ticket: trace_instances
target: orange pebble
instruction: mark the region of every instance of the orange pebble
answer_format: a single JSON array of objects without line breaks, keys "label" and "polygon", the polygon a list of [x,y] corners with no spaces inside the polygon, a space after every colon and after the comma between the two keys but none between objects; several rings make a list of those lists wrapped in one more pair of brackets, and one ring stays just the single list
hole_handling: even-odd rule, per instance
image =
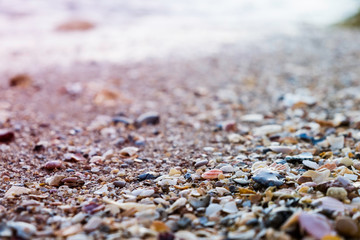
[{"label": "orange pebble", "polygon": [[327,163],[323,165],[319,168],[316,170],[324,169],[325,168],[330,170],[330,171],[335,169],[337,167],[335,163]]}]

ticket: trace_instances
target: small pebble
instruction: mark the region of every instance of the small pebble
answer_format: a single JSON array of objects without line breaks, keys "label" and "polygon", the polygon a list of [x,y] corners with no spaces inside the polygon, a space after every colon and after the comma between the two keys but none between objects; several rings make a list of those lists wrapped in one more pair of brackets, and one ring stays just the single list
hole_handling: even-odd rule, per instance
[{"label": "small pebble", "polygon": [[340,217],[336,219],[335,224],[335,228],[338,233],[343,236],[348,237],[355,237],[358,232],[358,225],[354,220],[349,217]]},{"label": "small pebble", "polygon": [[230,202],[225,203],[222,209],[223,212],[229,213],[232,214],[230,213],[234,213],[238,212],[238,209],[236,203],[234,201],[230,201]]},{"label": "small pebble", "polygon": [[62,167],[62,161],[56,160],[52,160],[54,161],[48,161],[44,166],[45,169],[50,170],[58,169]]},{"label": "small pebble", "polygon": [[141,174],[138,176],[138,180],[141,181],[147,180],[150,179],[154,179],[156,178],[153,174],[149,173],[143,173],[145,174]]},{"label": "small pebble", "polygon": [[134,147],[127,147],[122,149],[121,149],[119,153],[121,157],[131,157],[135,155],[139,150],[138,148]]},{"label": "small pebble", "polygon": [[280,180],[279,181],[280,174],[277,174],[279,173],[264,169],[261,169],[256,175],[251,178],[256,182],[266,186],[280,186],[284,184],[284,181]]},{"label": "small pebble", "polygon": [[97,216],[92,216],[94,217],[91,217],[87,223],[86,225],[85,223],[84,229],[85,231],[90,232],[91,232],[95,230],[100,227],[101,223],[102,225],[102,220],[101,218]]},{"label": "small pebble", "polygon": [[336,150],[341,149],[344,147],[344,140],[345,142],[344,136],[342,136],[336,137],[332,135],[333,136],[328,136],[326,139],[329,143],[331,147],[332,150]]},{"label": "small pebble", "polygon": [[122,188],[126,186],[126,182],[122,181],[114,181],[113,183],[115,187]]},{"label": "small pebble", "polygon": [[201,198],[195,199],[193,199],[189,200],[190,205],[195,209],[201,208],[205,208],[209,205],[211,198],[208,194],[207,196]]},{"label": "small pebble", "polygon": [[15,230],[16,232],[16,236],[18,236],[20,238],[26,239],[30,239],[36,232],[37,230],[35,226],[29,223],[24,222],[20,221],[9,221],[8,223],[7,221],[7,226]]},{"label": "small pebble", "polygon": [[339,164],[345,165],[345,166],[349,167],[353,165],[353,161],[349,158],[347,157],[342,158],[339,162]]},{"label": "small pebble", "polygon": [[299,223],[301,228],[305,230],[308,234],[316,238],[316,239],[320,239],[325,236],[327,235],[331,235],[332,231],[332,229],[327,219],[322,215],[314,213],[310,213],[302,212],[299,216]]},{"label": "small pebble", "polygon": [[213,169],[213,170],[208,171],[202,174],[201,177],[205,179],[217,179],[219,175],[223,173],[221,170],[217,169]]},{"label": "small pebble", "polygon": [[326,195],[340,200],[346,200],[347,198],[348,193],[347,192],[343,187],[331,187],[327,189]]},{"label": "small pebble", "polygon": [[222,210],[222,206],[218,204],[212,203],[214,204],[211,204],[206,208],[205,215],[208,217],[214,216],[215,215]]},{"label": "small pebble", "polygon": [[225,173],[231,173],[235,171],[234,169],[235,168],[230,165],[227,165],[220,168],[220,170],[221,170]]},{"label": "small pebble", "polygon": [[196,168],[198,168],[208,164],[208,160],[204,159],[206,160],[202,160],[196,161],[196,162],[194,166]]},{"label": "small pebble", "polygon": [[0,143],[9,143],[13,141],[15,139],[15,135],[13,131],[5,129],[0,129]]},{"label": "small pebble", "polygon": [[136,120],[135,124],[139,127],[143,125],[155,125],[160,123],[160,118],[159,113],[155,112],[148,112],[139,116]]},{"label": "small pebble", "polygon": [[312,169],[318,169],[319,167],[319,165],[315,162],[308,160],[303,160],[302,162],[304,166],[305,166]]}]

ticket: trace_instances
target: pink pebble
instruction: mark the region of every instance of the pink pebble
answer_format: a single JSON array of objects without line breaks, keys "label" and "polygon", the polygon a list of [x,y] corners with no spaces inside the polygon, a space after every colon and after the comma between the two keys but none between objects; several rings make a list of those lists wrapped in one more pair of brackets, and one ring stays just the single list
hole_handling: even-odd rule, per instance
[{"label": "pink pebble", "polygon": [[325,236],[330,235],[334,232],[333,231],[327,219],[327,218],[322,215],[314,213],[308,213],[304,212],[299,215],[299,221],[301,228],[305,230],[308,234],[316,238],[316,239],[320,239]]},{"label": "pink pebble", "polygon": [[223,171],[218,169],[215,169],[208,171],[202,174],[201,177],[205,179],[214,179],[218,178],[218,177],[219,174],[223,174]]}]

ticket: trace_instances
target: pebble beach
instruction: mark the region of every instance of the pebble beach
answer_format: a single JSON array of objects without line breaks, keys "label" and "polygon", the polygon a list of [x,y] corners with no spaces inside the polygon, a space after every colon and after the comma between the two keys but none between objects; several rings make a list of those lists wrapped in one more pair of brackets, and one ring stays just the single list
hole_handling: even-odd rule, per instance
[{"label": "pebble beach", "polygon": [[[155,239],[163,240],[230,239],[257,239],[286,240],[297,239],[340,240],[360,238],[360,99],[359,95],[360,57],[360,31],[337,28],[323,28],[305,25],[295,34],[274,34],[256,42],[226,44],[209,54],[189,57],[180,56],[119,63],[112,61],[75,59],[64,65],[63,60],[58,64],[51,57],[51,64],[46,64],[46,57],[35,56],[34,65],[23,62],[14,69],[10,61],[24,58],[8,51],[9,62],[1,67],[0,78],[0,180],[0,239]],[[53,31],[91,31],[97,27],[90,22],[77,21],[55,26]]]}]

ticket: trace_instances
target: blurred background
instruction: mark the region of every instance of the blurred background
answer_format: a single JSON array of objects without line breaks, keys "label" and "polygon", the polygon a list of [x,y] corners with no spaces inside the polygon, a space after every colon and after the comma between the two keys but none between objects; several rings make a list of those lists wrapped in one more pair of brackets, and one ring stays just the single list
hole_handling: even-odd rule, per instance
[{"label": "blurred background", "polygon": [[0,0],[0,71],[26,71],[35,65],[66,65],[76,61],[101,61],[119,63],[135,62],[152,59],[180,57],[184,58],[209,55],[219,51],[224,47],[234,45],[244,45],[255,42],[260,44],[268,38],[277,35],[291,35],[306,34],[307,28],[327,28],[352,15],[358,10],[359,1],[353,0],[237,0],[224,0],[220,1],[210,0],[184,0],[180,1],[150,0],[78,0],[74,1],[66,0],[36,0],[32,1],[22,0]]}]

